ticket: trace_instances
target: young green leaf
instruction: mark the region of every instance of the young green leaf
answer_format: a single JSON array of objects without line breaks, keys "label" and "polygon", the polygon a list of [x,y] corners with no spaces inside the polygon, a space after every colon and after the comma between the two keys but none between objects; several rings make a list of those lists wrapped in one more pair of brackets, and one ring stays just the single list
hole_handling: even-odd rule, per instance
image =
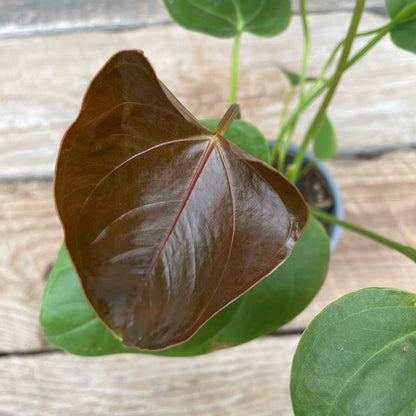
[{"label": "young green leaf", "polygon": [[[264,136],[257,127],[244,120],[239,119],[235,119],[225,134],[225,138],[246,150],[267,163],[269,163],[270,157],[269,146]],[[199,121],[209,130],[214,131],[219,122],[219,119],[208,119]]]},{"label": "young green leaf", "polygon": [[[244,295],[225,308],[212,318],[188,341],[178,346],[154,353],[159,355],[176,356],[189,356],[207,353],[217,349],[234,346],[270,332],[291,320],[306,307],[321,287],[327,270],[329,259],[329,248],[328,237],[319,222],[311,218],[303,234],[287,261],[273,273]],[[45,337],[51,343],[60,348],[73,354],[94,356],[107,354],[144,352],[134,348],[124,348],[121,342],[99,319],[86,299],[68,254],[63,246],[60,251],[47,283],[42,299],[40,318]]]},{"label": "young green leaf", "polygon": [[324,160],[331,159],[335,155],[337,147],[337,142],[335,132],[327,116],[325,114],[323,118],[318,126],[314,134],[313,139],[313,152],[317,160]]},{"label": "young green leaf", "polygon": [[413,10],[405,20],[404,22],[399,24],[393,28],[390,34],[392,41],[399,47],[411,52],[416,53],[416,0],[386,0],[385,4],[388,15],[392,18],[394,18],[404,11],[407,8],[413,6]]},{"label": "young green leaf", "polygon": [[164,0],[164,4],[172,17],[177,23],[187,29],[222,38],[233,37],[242,32],[249,32],[259,36],[269,37],[274,36],[281,32],[288,26],[291,15],[291,7],[290,0],[223,0],[219,1],[195,0]]},{"label": "young green leaf", "polygon": [[371,288],[349,294],[331,304],[313,320],[301,339],[293,361],[291,379],[291,396],[295,416],[348,415],[360,416],[369,415],[387,416],[396,415],[414,415],[416,405],[416,294],[394,289]]},{"label": "young green leaf", "polygon": [[64,136],[56,168],[55,185],[56,206],[65,232],[65,243],[87,297],[99,317],[127,346],[150,350],[163,349],[186,341],[210,318],[276,269],[289,255],[307,222],[308,209],[297,189],[272,167],[222,137],[237,109],[233,105],[214,132],[210,132],[190,114],[158,79],[143,53],[136,51],[123,51],[113,56],[95,78],[87,91],[80,114]]},{"label": "young green leaf", "polygon": [[[299,84],[300,80],[300,76],[296,73],[283,67],[279,67],[280,71],[284,74],[291,86],[295,87]],[[309,82],[313,82],[318,78],[314,77],[306,77],[305,81]]]}]

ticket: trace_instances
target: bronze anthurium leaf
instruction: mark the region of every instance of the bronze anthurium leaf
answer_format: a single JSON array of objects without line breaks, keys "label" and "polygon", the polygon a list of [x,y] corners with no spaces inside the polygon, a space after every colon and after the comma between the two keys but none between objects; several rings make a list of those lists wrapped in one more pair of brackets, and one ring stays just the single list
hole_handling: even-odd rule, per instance
[{"label": "bronze anthurium leaf", "polygon": [[122,341],[125,346],[148,350],[163,349],[186,341],[211,317],[273,271],[287,258],[307,223],[308,209],[297,189],[269,165],[225,139],[222,135],[238,111],[238,106],[232,106],[214,132],[207,130],[186,110],[159,80],[141,51],[120,51],[110,59],[89,86],[79,115],[64,136],[56,166],[55,195],[57,209],[65,231],[65,243],[87,298],[99,317]]}]

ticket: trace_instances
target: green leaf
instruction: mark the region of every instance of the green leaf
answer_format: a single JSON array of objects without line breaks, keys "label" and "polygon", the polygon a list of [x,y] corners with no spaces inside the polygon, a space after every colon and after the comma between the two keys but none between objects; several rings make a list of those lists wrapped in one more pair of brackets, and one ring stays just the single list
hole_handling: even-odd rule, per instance
[{"label": "green leaf", "polygon": [[289,82],[291,86],[296,86],[299,84],[300,80],[300,76],[294,72],[287,69],[281,67],[280,69],[285,76]]},{"label": "green leaf", "polygon": [[416,294],[394,289],[371,288],[359,291],[345,296],[330,305],[313,320],[301,339],[293,361],[291,380],[291,396],[295,416],[347,415],[362,416],[366,415],[389,416],[393,415],[410,416],[415,414],[416,402]]},{"label": "green leaf", "polygon": [[222,38],[233,37],[242,32],[249,32],[259,36],[269,37],[274,36],[281,32],[288,26],[291,15],[291,7],[290,0],[220,0],[164,0],[165,5],[172,18],[180,25],[187,29]]},{"label": "green leaf", "polygon": [[404,22],[399,24],[393,28],[390,34],[392,41],[399,47],[411,52],[416,53],[416,0],[386,0],[385,4],[388,15],[392,18],[397,17],[400,13],[404,13],[406,8],[409,11],[408,15]]},{"label": "green leaf", "polygon": [[327,116],[325,115],[318,126],[313,138],[313,152],[315,156],[318,160],[324,160],[331,159],[335,155],[337,147],[337,142],[335,132]]},{"label": "green leaf", "polygon": [[[269,157],[270,157],[268,144],[264,136],[257,127],[241,119],[235,119],[224,135],[226,138],[259,158],[267,163],[269,162]],[[205,119],[207,120],[199,120],[205,127],[212,131],[214,131],[221,119]]]},{"label": "green leaf", "polygon": [[[311,218],[304,233],[286,262],[251,290],[221,311],[209,321],[188,341],[183,344],[152,354],[176,356],[186,356],[206,353],[221,348],[237,345],[272,331],[291,320],[307,306],[322,285],[327,270],[329,258],[329,243],[325,231],[315,219]],[[96,316],[84,295],[66,250],[62,247],[50,276],[42,299],[41,312],[41,323],[47,340],[58,347],[74,354],[83,355],[98,355],[128,352],[141,353],[140,350],[124,348],[121,343],[113,334]]]},{"label": "green leaf", "polygon": [[[134,348],[125,348],[120,341],[99,319],[88,302],[82,290],[80,283],[64,245],[62,245],[43,294],[40,313],[40,320],[46,340],[61,349],[76,355],[93,356],[128,352],[133,353],[141,353],[145,352]],[[213,334],[222,328],[236,311],[239,305],[238,300],[232,304],[219,316],[214,316],[193,338],[195,342],[200,343],[213,336]]]},{"label": "green leaf", "polygon": [[40,319],[45,338],[51,343],[64,350],[79,355],[99,355],[122,348],[119,340],[115,338],[112,332],[104,326],[88,303],[81,288],[79,280],[73,267],[65,247],[62,245],[44,291],[41,304]]},{"label": "green leaf", "polygon": [[[283,67],[278,67],[285,76],[289,82],[291,86],[295,87],[295,86],[299,85],[300,81],[300,76],[296,73]],[[308,82],[312,82],[316,81],[317,77],[306,77],[305,81]]]}]

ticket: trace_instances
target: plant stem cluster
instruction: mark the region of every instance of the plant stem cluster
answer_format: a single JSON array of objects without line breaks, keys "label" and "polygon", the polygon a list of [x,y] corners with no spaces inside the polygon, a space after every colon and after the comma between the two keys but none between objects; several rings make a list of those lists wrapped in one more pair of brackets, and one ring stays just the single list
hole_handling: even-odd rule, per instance
[{"label": "plant stem cluster", "polygon": [[[310,35],[305,0],[300,0],[300,10],[304,43],[304,48],[299,77],[295,83],[291,82],[284,102],[281,121],[281,127],[270,155],[270,161],[276,161],[278,169],[283,172],[290,181],[295,182],[302,173],[301,169],[305,154],[319,125],[323,119],[333,96],[344,72],[359,60],[394,28],[400,24],[415,18],[416,10],[416,3],[411,3],[397,14],[389,23],[381,27],[368,31],[359,33],[357,30],[364,10],[365,0],[357,0],[346,37],[336,45],[317,77],[313,78],[307,78],[307,69],[310,52]],[[356,225],[345,221],[341,221],[330,215],[311,209],[313,215],[328,222],[338,224],[396,250],[416,261],[416,251]],[[324,93],[326,93],[316,113],[304,135],[297,154],[292,163],[285,168],[285,162],[289,145],[292,141],[297,122],[305,110]],[[242,31],[235,36],[232,56],[231,75],[230,104],[235,103],[237,95],[238,58]],[[351,57],[350,54],[353,43],[356,38],[373,36],[370,40]],[[297,88],[299,92],[299,99],[291,114],[289,114],[289,107],[295,95]],[[340,56],[333,75],[327,78],[327,74],[331,66],[338,55]]]}]

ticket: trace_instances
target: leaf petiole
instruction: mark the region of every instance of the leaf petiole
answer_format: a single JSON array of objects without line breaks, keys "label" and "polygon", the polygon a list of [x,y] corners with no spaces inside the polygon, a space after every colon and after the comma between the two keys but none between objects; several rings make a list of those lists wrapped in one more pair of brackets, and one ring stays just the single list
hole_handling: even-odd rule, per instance
[{"label": "leaf petiole", "polygon": [[364,236],[374,240],[403,254],[415,262],[416,262],[416,249],[412,247],[403,245],[393,240],[389,239],[369,230],[363,228],[354,224],[348,222],[344,220],[341,220],[329,214],[319,210],[309,207],[311,214],[317,218],[324,220],[330,223],[336,224]]},{"label": "leaf petiole", "polygon": [[236,117],[237,119],[240,112],[240,107],[239,105],[234,103],[228,109],[220,121],[214,132],[214,135],[220,135],[224,136],[226,132],[234,120]]},{"label": "leaf petiole", "polygon": [[238,69],[238,61],[240,45],[240,41],[242,32],[238,32],[235,37],[234,42],[232,54],[231,74],[230,89],[230,105],[236,102],[237,91]]},{"label": "leaf petiole", "polygon": [[[350,68],[354,64],[395,27],[402,23],[414,18],[416,11],[416,3],[412,3],[406,7],[391,20],[388,24],[373,31],[366,32],[361,34],[362,36],[370,34],[374,32],[378,34],[365,45],[353,56],[348,61],[345,66],[344,71]],[[274,160],[279,149],[279,146],[283,138],[291,127],[292,123],[298,119],[302,112],[326,90],[332,83],[335,77],[333,76],[323,82],[319,88],[304,97],[306,98],[299,103],[290,117],[286,121],[280,130],[279,134],[271,153],[272,160]],[[338,52],[337,49],[334,53],[334,57],[329,59],[333,60]],[[345,41],[344,39],[339,47],[341,47]],[[312,91],[313,87],[309,90]]]},{"label": "leaf petiole", "polygon": [[304,137],[301,145],[293,163],[288,170],[287,175],[288,179],[295,183],[304,158],[304,155],[311,140],[315,132],[324,116],[328,106],[334,94],[339,82],[348,62],[348,58],[365,5],[365,0],[357,0],[356,4],[346,38],[345,44],[334,75],[326,95]]},{"label": "leaf petiole", "polygon": [[305,0],[300,1],[301,8],[301,12],[302,26],[304,38],[304,48],[301,68],[299,85],[300,87],[300,101],[303,101],[305,94],[305,85],[306,75],[307,63],[309,55],[310,47],[310,39],[309,30],[306,11]]},{"label": "leaf petiole", "polygon": [[[336,46],[332,52],[328,60],[324,66],[321,72],[317,77],[312,85],[309,90],[308,95],[312,95],[313,93],[325,79],[326,73],[328,72],[329,68],[333,62],[339,51],[345,44],[345,39],[342,39]],[[377,35],[388,27],[390,26],[390,22],[389,24],[383,26],[369,31],[358,33],[354,36],[357,38],[366,37],[366,36]]]}]

